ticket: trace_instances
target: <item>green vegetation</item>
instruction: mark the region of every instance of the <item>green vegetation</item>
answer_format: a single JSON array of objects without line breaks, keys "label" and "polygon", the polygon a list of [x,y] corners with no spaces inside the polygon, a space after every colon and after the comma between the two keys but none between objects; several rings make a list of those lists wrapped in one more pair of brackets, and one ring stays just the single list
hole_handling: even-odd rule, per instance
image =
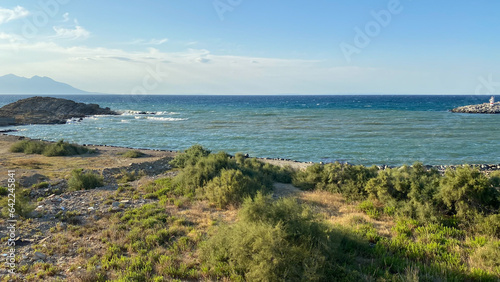
[{"label": "green vegetation", "polygon": [[[294,184],[306,190],[314,189],[340,193],[348,199],[363,200],[358,205],[359,209],[375,220],[385,216],[392,217],[397,222],[393,229],[394,235],[388,238],[379,236],[374,228],[364,222],[355,223],[354,232],[361,235],[367,240],[375,244],[379,251],[388,252],[413,263],[413,268],[420,274],[425,273],[425,280],[443,279],[448,280],[474,280],[493,281],[500,276],[500,252],[498,248],[500,235],[500,184],[498,171],[488,177],[476,168],[465,166],[449,169],[442,176],[437,170],[427,170],[420,162],[414,165],[382,170],[369,169],[360,167],[346,167],[340,164],[316,165],[310,167],[305,171],[297,173],[294,178]],[[352,191],[353,195],[345,195],[346,191]]]},{"label": "green vegetation", "polygon": [[315,164],[309,167],[304,171],[297,172],[293,180],[294,185],[304,190],[322,190],[334,193],[341,193],[347,200],[359,200],[365,198],[367,194],[365,190],[365,186],[368,180],[375,177],[378,169],[375,167],[367,168],[363,166],[353,166],[345,164],[334,163],[325,165]]},{"label": "green vegetation", "polygon": [[[383,169],[339,164],[313,165],[302,171],[270,165],[238,154],[233,157],[223,152],[213,153],[197,144],[171,161],[177,167],[176,176],[157,179],[136,188],[134,183],[121,184],[117,191],[107,195],[110,213],[101,213],[98,221],[82,220],[86,215],[77,211],[61,211],[55,217],[64,223],[50,228],[52,238],[43,245],[35,245],[34,249],[50,255],[55,253],[67,255],[71,246],[82,243],[87,238],[96,238],[100,241],[78,247],[76,263],[68,269],[82,281],[495,281],[500,278],[500,173],[485,174],[470,166],[448,169],[444,174],[419,164]],[[103,185],[102,177],[94,173],[74,170],[69,181],[70,190],[90,189]],[[19,271],[39,279],[57,275],[61,270],[47,264],[27,267]],[[273,187],[276,182],[291,183],[306,191],[277,199],[270,194],[275,189],[293,189],[284,184]],[[121,171],[121,182],[127,182],[140,177],[140,173]],[[111,203],[132,198],[129,204],[122,203],[119,210],[111,210]],[[27,199],[27,190],[19,189],[19,199]],[[27,208],[19,212],[26,214],[30,206],[29,201],[23,201]],[[0,196],[9,191],[0,187]]]},{"label": "green vegetation", "polygon": [[50,185],[50,183],[45,181],[43,182],[42,182],[35,184],[32,185],[32,188],[39,189],[48,188]]},{"label": "green vegetation", "polygon": [[102,176],[101,176],[89,171],[84,173],[82,169],[76,169],[71,172],[71,176],[68,182],[68,189],[72,191],[93,189],[99,187],[103,187],[103,180]]},{"label": "green vegetation", "polygon": [[10,151],[15,153],[36,154],[41,154],[48,157],[59,156],[67,156],[80,155],[90,153],[95,153],[95,151],[87,148],[83,146],[68,143],[61,140],[55,143],[50,143],[41,141],[31,140],[23,140],[16,143],[11,146]]},{"label": "green vegetation", "polygon": [[[0,187],[0,207],[2,207],[2,211],[1,216],[4,218],[12,218],[10,217],[12,210],[16,214],[24,218],[28,218],[33,210],[35,208],[31,202],[29,197],[30,191],[29,189],[24,189],[16,182],[15,189],[11,188]],[[12,200],[14,197],[7,196],[14,191],[15,199],[15,206]],[[11,201],[8,200],[11,199]],[[14,208],[14,210],[11,209]]]},{"label": "green vegetation", "polygon": [[121,155],[126,158],[138,158],[146,156],[147,155],[137,150],[129,150],[120,154]]},{"label": "green vegetation", "polygon": [[124,169],[122,169],[117,177],[119,183],[125,183],[137,180],[146,175],[145,171],[143,170],[137,171],[137,170],[130,172]]},{"label": "green vegetation", "polygon": [[265,164],[255,159],[245,159],[242,154],[238,154],[233,158],[224,152],[212,153],[199,145],[195,145],[182,154],[176,157],[171,164],[181,169],[180,173],[173,179],[174,195],[182,195],[189,198],[206,198],[213,204],[220,208],[224,208],[230,205],[237,206],[248,196],[253,197],[259,192],[268,193],[272,190],[273,185],[273,181],[291,182],[292,171],[288,168],[281,168]]},{"label": "green vegetation", "polygon": [[211,273],[219,278],[227,276],[234,280],[263,281],[289,281],[312,280],[326,280],[341,276],[336,263],[338,258],[335,253],[342,237],[331,238],[332,234],[327,225],[316,219],[310,209],[291,198],[282,199],[273,202],[271,198],[258,194],[254,200],[248,198],[243,205],[239,215],[240,219],[236,224],[221,226],[202,248],[202,257]]}]

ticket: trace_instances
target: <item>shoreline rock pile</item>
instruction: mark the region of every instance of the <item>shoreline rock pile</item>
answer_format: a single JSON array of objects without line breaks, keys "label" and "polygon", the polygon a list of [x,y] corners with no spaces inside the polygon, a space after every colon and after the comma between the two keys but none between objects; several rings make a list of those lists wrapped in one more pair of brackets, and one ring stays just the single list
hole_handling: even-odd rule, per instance
[{"label": "shoreline rock pile", "polygon": [[117,115],[119,114],[108,108],[102,108],[96,104],[92,104],[78,103],[71,100],[48,97],[40,97],[36,96],[25,99],[6,105],[0,109],[0,126],[38,124],[64,124],[68,119],[77,118],[82,118],[93,115]]},{"label": "shoreline rock pile", "polygon": [[470,105],[461,107],[458,107],[451,110],[451,112],[456,113],[468,113],[489,114],[500,114],[500,103],[497,102],[492,105],[488,103],[474,105]]}]

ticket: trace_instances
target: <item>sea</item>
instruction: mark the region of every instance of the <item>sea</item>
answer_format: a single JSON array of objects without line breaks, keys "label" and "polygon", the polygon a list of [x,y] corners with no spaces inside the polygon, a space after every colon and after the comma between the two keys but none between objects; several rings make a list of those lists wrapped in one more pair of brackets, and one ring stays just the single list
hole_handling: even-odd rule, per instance
[{"label": "sea", "polygon": [[[230,154],[241,152],[253,157],[289,159],[306,162],[338,162],[367,165],[395,165],[410,164],[419,161],[427,165],[500,164],[500,115],[478,114],[459,114],[448,111],[455,107],[488,102],[490,96],[478,95],[321,95],[242,96],[174,95],[49,95],[53,97],[66,98],[79,102],[94,103],[122,113],[117,116],[94,116],[60,125],[33,125],[6,127],[1,130],[18,130],[9,134],[52,141],[63,140],[80,144],[109,145],[136,148],[170,150],[184,150],[195,144],[200,144],[214,152],[224,151]],[[3,95],[0,99],[0,106],[31,96]]]}]

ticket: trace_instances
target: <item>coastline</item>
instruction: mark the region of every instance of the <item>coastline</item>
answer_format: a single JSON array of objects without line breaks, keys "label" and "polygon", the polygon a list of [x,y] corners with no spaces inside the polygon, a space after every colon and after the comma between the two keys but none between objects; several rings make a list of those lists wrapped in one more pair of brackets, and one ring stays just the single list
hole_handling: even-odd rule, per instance
[{"label": "coastline", "polygon": [[[92,149],[96,149],[110,153],[115,152],[123,152],[129,150],[138,150],[152,156],[160,156],[172,158],[179,154],[178,151],[158,149],[137,148],[120,146],[108,145],[78,144]],[[315,164],[328,164],[321,162],[304,162],[290,159],[278,158],[273,158],[250,156],[246,156],[274,165],[284,167],[288,166],[296,170],[305,170],[306,168]],[[489,172],[500,170],[500,164],[488,164],[484,163],[476,164],[452,164],[426,165],[424,162],[424,166],[428,169],[434,168],[442,173],[449,168],[454,169],[457,167],[464,165],[470,165],[476,167],[481,171],[488,173]],[[0,132],[0,144],[7,141],[10,145],[2,147],[8,148],[14,143],[20,140],[38,140],[40,139],[33,139],[23,136],[10,135],[5,132]],[[378,165],[378,169],[381,170],[388,168],[396,168],[402,166]],[[53,143],[55,141],[40,140],[46,142]],[[406,165],[412,165],[415,161],[410,162]],[[353,166],[358,164],[349,164]]]},{"label": "coastline", "polygon": [[[183,170],[171,168],[170,161],[179,153],[174,151],[134,149],[146,155],[138,158],[125,157],[122,153],[132,150],[126,147],[86,145],[89,149],[97,149],[97,154],[49,157],[42,155],[9,152],[10,145],[29,138],[3,134],[0,137],[0,166],[4,172],[15,171],[16,180],[20,191],[27,192],[27,200],[33,208],[19,224],[21,232],[15,241],[20,265],[28,270],[19,276],[47,275],[34,266],[42,263],[55,269],[49,276],[75,282],[80,277],[96,272],[106,275],[112,280],[125,266],[106,269],[102,266],[107,260],[101,259],[88,271],[89,259],[106,257],[112,245],[125,249],[130,244],[141,241],[146,237],[154,247],[161,238],[149,236],[155,232],[169,232],[169,242],[161,248],[164,253],[179,259],[173,267],[178,270],[184,257],[188,257],[195,270],[199,261],[195,253],[200,249],[199,244],[206,235],[209,239],[213,227],[235,224],[242,219],[238,216],[241,210],[236,206],[221,208],[207,200],[192,198],[185,195],[175,195],[169,179],[175,176],[182,176]],[[381,213],[374,216],[360,209],[365,202],[353,202],[344,198],[343,194],[317,190],[302,190],[289,183],[274,182],[271,192],[273,201],[283,199],[297,200],[311,206],[318,215],[325,219],[325,224],[339,224],[348,228],[366,228],[367,223],[376,235],[390,239],[394,237],[393,229],[397,224],[393,216]],[[73,171],[82,169],[86,172],[103,178],[102,186],[79,190],[69,189]],[[258,159],[276,165],[290,165],[304,168],[312,164],[280,159]],[[193,248],[185,248],[179,253],[170,252],[170,245],[190,241]],[[8,174],[4,173],[0,178],[0,185],[5,186],[8,182]],[[145,258],[132,254],[131,258],[144,262]],[[0,238],[8,237],[5,230],[0,230]],[[149,252],[157,249],[145,246],[144,250]],[[136,236],[133,241],[124,241],[131,236]],[[195,278],[199,278],[204,272],[197,272]],[[0,269],[0,274],[7,274],[6,269]],[[97,281],[94,276],[87,276],[93,278],[85,281]],[[0,219],[0,223],[6,224],[6,219]],[[275,205],[270,202],[269,209]],[[138,216],[135,220],[128,218]]]}]

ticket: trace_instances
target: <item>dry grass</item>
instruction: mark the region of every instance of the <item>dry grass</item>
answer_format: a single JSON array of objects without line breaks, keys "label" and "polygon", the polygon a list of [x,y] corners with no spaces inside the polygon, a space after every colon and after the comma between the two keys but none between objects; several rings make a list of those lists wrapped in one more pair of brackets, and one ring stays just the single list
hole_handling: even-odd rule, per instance
[{"label": "dry grass", "polygon": [[324,191],[311,191],[309,192],[303,192],[298,196],[300,200],[311,205],[317,214],[321,214],[329,222],[333,224],[338,224],[344,226],[352,226],[352,222],[354,218],[361,218],[366,222],[371,224],[376,228],[379,235],[386,237],[392,237],[391,229],[394,225],[394,221],[390,217],[384,216],[377,220],[371,218],[366,214],[360,211],[357,207],[357,203],[347,203],[341,194],[334,194]]}]

